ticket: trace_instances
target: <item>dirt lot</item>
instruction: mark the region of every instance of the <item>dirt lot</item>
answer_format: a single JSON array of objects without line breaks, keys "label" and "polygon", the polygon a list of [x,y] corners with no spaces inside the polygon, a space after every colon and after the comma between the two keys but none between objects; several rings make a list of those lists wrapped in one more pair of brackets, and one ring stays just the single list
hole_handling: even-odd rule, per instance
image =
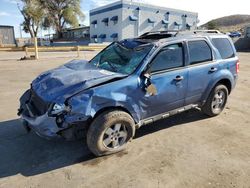
[{"label": "dirt lot", "polygon": [[[57,66],[75,58],[76,53],[42,53],[40,61],[17,61],[16,59],[24,55],[22,52],[14,52],[10,53],[0,52],[0,162],[0,187],[77,187],[193,187],[246,187],[250,187],[250,101],[249,97],[250,89],[250,53],[240,53],[241,65],[240,77],[236,88],[230,97],[228,105],[221,115],[214,118],[208,118],[198,111],[194,110],[142,128],[138,130],[135,139],[129,145],[128,150],[122,153],[106,157],[96,158],[89,152],[84,141],[67,142],[63,140],[49,141],[40,138],[33,133],[27,134],[21,125],[16,114],[18,106],[18,98],[28,88],[30,83],[39,73]],[[95,53],[82,52],[82,57],[89,58]]]}]

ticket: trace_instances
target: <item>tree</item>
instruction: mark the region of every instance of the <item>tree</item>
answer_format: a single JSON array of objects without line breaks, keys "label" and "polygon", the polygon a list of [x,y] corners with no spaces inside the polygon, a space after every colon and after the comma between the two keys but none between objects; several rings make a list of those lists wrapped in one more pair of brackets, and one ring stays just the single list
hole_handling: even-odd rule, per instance
[{"label": "tree", "polygon": [[31,38],[37,37],[38,31],[41,26],[42,26],[42,21],[43,23],[45,13],[39,0],[21,0],[22,2],[22,9],[19,4],[18,7],[20,11],[23,16],[24,20],[22,24],[23,28],[23,29],[26,33],[30,33]]},{"label": "tree", "polygon": [[60,39],[62,36],[62,32],[66,25],[70,25],[74,27],[78,26],[79,24],[78,20],[80,19],[82,20],[84,19],[84,15],[81,10],[80,6],[81,2],[81,0],[40,0],[41,3],[43,7],[46,12],[46,21],[47,25],[51,26],[55,29],[58,36]]},{"label": "tree", "polygon": [[209,23],[208,21],[207,28],[208,29],[210,30],[217,29],[217,25],[216,22],[212,21],[210,21]]}]

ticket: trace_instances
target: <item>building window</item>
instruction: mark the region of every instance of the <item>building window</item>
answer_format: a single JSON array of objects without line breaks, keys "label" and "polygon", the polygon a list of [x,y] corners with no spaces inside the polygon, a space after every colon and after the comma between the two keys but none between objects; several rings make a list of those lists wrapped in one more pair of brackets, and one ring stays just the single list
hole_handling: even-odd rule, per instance
[{"label": "building window", "polygon": [[190,30],[192,26],[190,24],[186,24],[186,29],[189,30]]},{"label": "building window", "polygon": [[138,21],[138,17],[133,15],[129,16],[130,21]]},{"label": "building window", "polygon": [[164,24],[164,28],[167,30],[169,28],[169,24]]},{"label": "building window", "polygon": [[162,19],[162,24],[164,28],[168,29],[169,23],[169,21],[164,19],[163,21]]},{"label": "building window", "polygon": [[150,18],[148,18],[148,22],[153,28],[154,26],[156,21],[154,19]]},{"label": "building window", "polygon": [[168,11],[165,15],[165,20],[168,21],[169,21],[170,13]]},{"label": "building window", "polygon": [[93,39],[94,43],[95,43],[99,42],[97,40],[97,35],[92,35],[91,38]]},{"label": "building window", "polygon": [[181,25],[183,24],[176,22],[174,22],[175,30],[180,30],[181,29]]},{"label": "building window", "polygon": [[97,20],[95,20],[90,23],[92,24],[94,28],[97,28]]},{"label": "building window", "polygon": [[100,42],[104,42],[106,38],[106,34],[102,34],[97,37],[100,39]]},{"label": "building window", "polygon": [[113,22],[115,26],[118,22],[118,16],[114,16],[109,20],[113,21]]},{"label": "building window", "polygon": [[162,20],[162,24],[165,29],[167,30],[169,26],[169,19],[170,13],[168,12],[164,15],[164,19]]},{"label": "building window", "polygon": [[185,30],[187,29],[187,22],[186,24],[187,20],[187,15],[182,15],[182,28],[180,29]]},{"label": "building window", "polygon": [[109,18],[105,18],[101,21],[103,22],[105,26],[108,26],[109,20]]},{"label": "building window", "polygon": [[113,40],[114,41],[118,41],[118,33],[114,33],[110,36]]}]

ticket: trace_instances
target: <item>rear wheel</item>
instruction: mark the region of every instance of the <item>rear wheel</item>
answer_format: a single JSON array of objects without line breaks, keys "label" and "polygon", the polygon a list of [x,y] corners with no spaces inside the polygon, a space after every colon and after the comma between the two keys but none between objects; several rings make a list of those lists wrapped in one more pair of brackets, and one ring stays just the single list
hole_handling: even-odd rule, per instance
[{"label": "rear wheel", "polygon": [[116,110],[114,111],[106,111],[98,115],[93,121],[88,131],[87,136],[87,143],[90,150],[97,156],[112,154],[124,150],[127,144],[127,142],[131,140],[134,135],[135,131],[135,126],[134,121],[131,116],[127,113],[123,111]]},{"label": "rear wheel", "polygon": [[217,85],[210,94],[205,104],[202,108],[202,111],[206,114],[212,117],[215,116],[219,115],[223,110],[226,104],[228,96],[228,90],[226,86],[224,85]]}]

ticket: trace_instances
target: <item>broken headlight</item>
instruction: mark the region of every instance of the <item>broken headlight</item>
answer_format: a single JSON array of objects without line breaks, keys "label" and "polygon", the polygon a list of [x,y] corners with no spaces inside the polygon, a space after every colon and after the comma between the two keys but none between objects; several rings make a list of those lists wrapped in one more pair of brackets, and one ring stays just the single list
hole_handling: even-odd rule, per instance
[{"label": "broken headlight", "polygon": [[65,104],[59,104],[55,103],[51,109],[50,111],[50,115],[53,115],[51,116],[56,115],[57,115],[61,114],[65,112],[70,112],[71,109],[70,106],[66,106]]}]

